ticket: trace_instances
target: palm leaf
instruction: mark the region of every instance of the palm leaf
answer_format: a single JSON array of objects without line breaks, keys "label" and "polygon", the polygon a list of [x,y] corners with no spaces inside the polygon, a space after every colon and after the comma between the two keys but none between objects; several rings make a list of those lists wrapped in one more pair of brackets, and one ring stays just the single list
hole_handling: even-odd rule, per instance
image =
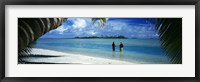
[{"label": "palm leaf", "polygon": [[18,61],[19,59],[18,63],[24,63],[22,59],[20,59],[24,56],[22,55],[29,55],[31,51],[32,46],[38,38],[45,34],[46,33],[53,29],[55,29],[61,25],[64,21],[65,20],[67,19],[65,18],[18,18]]},{"label": "palm leaf", "polygon": [[159,18],[161,19],[156,19],[157,21],[155,26],[158,31],[160,40],[161,41],[161,45],[164,49],[167,54],[166,54],[170,59],[170,61],[171,63],[180,64],[182,63],[182,19],[180,18]]},{"label": "palm leaf", "polygon": [[100,22],[100,26],[103,28],[105,25],[107,20],[105,19],[107,18],[92,18],[93,24],[99,20]]}]

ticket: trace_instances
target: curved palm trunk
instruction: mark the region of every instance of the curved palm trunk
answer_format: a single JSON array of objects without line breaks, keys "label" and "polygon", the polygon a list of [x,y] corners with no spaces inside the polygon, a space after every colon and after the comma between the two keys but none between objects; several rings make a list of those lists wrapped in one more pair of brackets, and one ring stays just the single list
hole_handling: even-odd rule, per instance
[{"label": "curved palm trunk", "polygon": [[55,29],[61,25],[64,21],[65,20],[67,19],[65,18],[18,18],[18,47],[19,61],[22,54],[23,55],[24,53],[28,53],[31,51],[27,48],[31,47],[32,44],[40,37],[46,33],[53,29]]}]

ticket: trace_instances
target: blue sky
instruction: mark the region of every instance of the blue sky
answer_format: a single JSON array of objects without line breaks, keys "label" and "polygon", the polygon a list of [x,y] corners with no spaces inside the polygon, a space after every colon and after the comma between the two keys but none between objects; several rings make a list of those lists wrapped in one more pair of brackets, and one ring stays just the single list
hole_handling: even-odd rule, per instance
[{"label": "blue sky", "polygon": [[155,29],[155,24],[153,23],[147,22],[146,18],[107,18],[107,21],[104,27],[102,29],[99,24],[100,22],[98,21],[93,24],[91,18],[68,18],[63,24],[56,29],[49,32],[42,36],[41,38],[69,38],[87,36],[115,36],[122,35],[128,38],[158,38],[158,35]]}]

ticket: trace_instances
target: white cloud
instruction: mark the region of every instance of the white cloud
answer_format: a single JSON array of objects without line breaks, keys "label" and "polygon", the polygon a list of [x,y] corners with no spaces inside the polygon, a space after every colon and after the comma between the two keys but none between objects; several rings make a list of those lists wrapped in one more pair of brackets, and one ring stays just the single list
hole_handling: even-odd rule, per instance
[{"label": "white cloud", "polygon": [[113,30],[121,30],[123,28],[121,27],[113,27]]},{"label": "white cloud", "polygon": [[65,33],[63,32],[69,29],[66,27],[63,26],[65,25],[62,25],[60,26],[56,29],[54,30],[56,31],[60,34],[61,34]]},{"label": "white cloud", "polygon": [[88,32],[87,33],[91,35],[94,35],[98,32],[90,31]]},{"label": "white cloud", "polygon": [[75,23],[71,26],[73,27],[76,28],[85,28],[87,25],[86,21],[83,19],[79,18],[73,21]]},{"label": "white cloud", "polygon": [[111,31],[114,30],[119,31],[123,29],[123,28],[127,28],[128,26],[126,23],[122,22],[112,21],[108,21],[106,25],[106,28],[111,28],[110,32]]}]

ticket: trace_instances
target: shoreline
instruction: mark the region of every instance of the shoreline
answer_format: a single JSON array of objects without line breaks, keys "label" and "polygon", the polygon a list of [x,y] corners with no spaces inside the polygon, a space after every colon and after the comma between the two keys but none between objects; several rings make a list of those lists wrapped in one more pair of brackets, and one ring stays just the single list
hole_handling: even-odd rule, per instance
[{"label": "shoreline", "polygon": [[44,62],[40,64],[138,64],[140,63],[138,62],[131,62],[119,60],[104,58],[88,56],[79,54],[73,54],[62,52],[52,50],[37,48],[32,48],[32,50],[31,55],[29,55],[25,57],[22,58],[23,61],[30,62],[34,62],[31,64],[39,64],[41,63],[39,62]]}]

